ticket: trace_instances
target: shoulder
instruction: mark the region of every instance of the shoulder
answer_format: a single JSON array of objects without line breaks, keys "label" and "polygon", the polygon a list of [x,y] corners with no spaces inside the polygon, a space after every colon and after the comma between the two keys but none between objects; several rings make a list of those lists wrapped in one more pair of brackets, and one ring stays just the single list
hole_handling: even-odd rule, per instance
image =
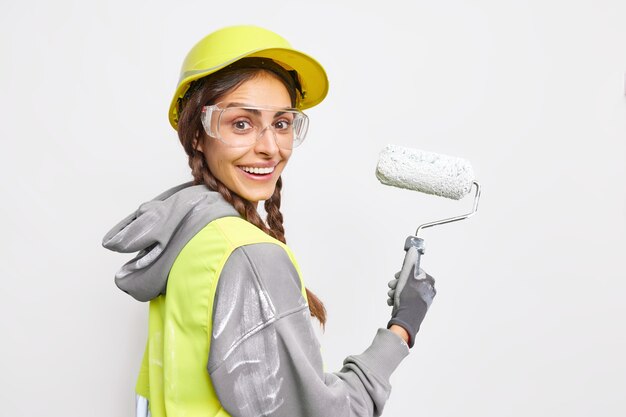
[{"label": "shoulder", "polygon": [[208,368],[212,370],[226,359],[234,347],[249,337],[264,330],[268,326],[286,316],[308,309],[308,305],[303,294],[303,286],[295,266],[288,255],[284,246],[271,242],[262,242],[237,247],[230,255],[220,275],[216,291],[212,317],[211,352]]},{"label": "shoulder", "polygon": [[[176,273],[182,267],[191,266],[195,269],[209,271],[214,278],[221,280],[225,277],[233,276],[242,277],[255,277],[259,282],[269,276],[274,277],[274,281],[279,278],[285,277],[300,284],[298,267],[294,255],[286,245],[270,236],[249,222],[237,216],[224,216],[212,220],[197,232],[188,242],[178,255],[177,259],[172,272]],[[184,275],[188,275],[189,271],[185,271]]]},{"label": "shoulder", "polygon": [[198,240],[205,240],[208,236],[213,241],[219,242],[231,251],[241,246],[251,244],[264,242],[282,244],[249,222],[242,218],[237,214],[230,214],[219,216],[214,216],[204,223],[203,227],[199,228],[189,241],[188,245],[196,244]]},{"label": "shoulder", "polygon": [[[298,271],[286,251],[285,247],[271,242],[263,242],[240,246],[231,253],[221,272],[216,292],[216,301],[214,310],[239,304],[244,308],[248,306],[258,306],[261,310],[266,321],[307,305],[302,293],[303,286]],[[214,316],[214,322],[219,319],[219,314]]]},{"label": "shoulder", "polygon": [[254,225],[240,217],[232,216],[226,216],[212,221],[193,238],[194,242],[189,242],[206,252],[220,253],[224,255],[220,271],[228,263],[236,265],[247,264],[256,265],[260,268],[274,268],[280,270],[291,268],[298,277],[301,273],[295,257],[293,253],[287,245],[270,236]]},{"label": "shoulder", "polygon": [[250,223],[236,215],[227,215],[209,219],[202,227],[197,229],[184,246],[178,255],[179,261],[186,262],[192,259],[199,260],[204,260],[203,263],[213,268],[217,267],[213,263],[223,264],[230,254],[239,247],[249,244],[264,242],[269,242],[272,238]]},{"label": "shoulder", "polygon": [[[244,285],[249,285],[260,291],[264,291],[272,299],[279,301],[296,293],[300,293],[302,288],[300,277],[296,267],[288,253],[286,246],[273,242],[260,242],[240,246],[233,250],[224,266],[218,287],[218,293],[222,292],[220,287],[225,287],[231,284]],[[279,310],[283,312],[285,306],[280,306]]]}]

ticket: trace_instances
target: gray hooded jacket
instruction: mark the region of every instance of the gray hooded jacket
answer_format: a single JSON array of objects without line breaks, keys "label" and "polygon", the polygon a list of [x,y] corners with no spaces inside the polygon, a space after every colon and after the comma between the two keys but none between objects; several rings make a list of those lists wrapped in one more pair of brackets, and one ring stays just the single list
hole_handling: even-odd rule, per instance
[{"label": "gray hooded jacket", "polygon": [[[307,303],[302,296],[300,278],[286,252],[277,244],[259,243],[240,247],[230,255],[220,275],[215,296],[210,353],[205,363],[197,365],[206,367],[222,406],[234,417],[263,416],[279,417],[322,416],[380,416],[390,393],[389,377],[410,350],[404,341],[387,329],[379,328],[371,344],[362,354],[347,357],[340,372],[324,373],[318,341],[313,328]],[[169,271],[179,253],[191,238],[209,223],[217,218],[240,215],[218,194],[203,186],[186,183],[170,189],[142,205],[114,227],[103,239],[103,246],[111,250],[127,253],[140,252],[117,272],[115,280],[119,288],[141,301],[146,301],[165,293]],[[138,398],[138,415],[149,416],[147,400]]]}]

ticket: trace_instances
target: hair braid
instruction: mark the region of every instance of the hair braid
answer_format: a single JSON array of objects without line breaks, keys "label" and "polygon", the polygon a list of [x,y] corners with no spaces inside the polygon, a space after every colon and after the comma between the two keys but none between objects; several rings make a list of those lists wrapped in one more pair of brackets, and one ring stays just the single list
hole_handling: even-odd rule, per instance
[{"label": "hair braid", "polygon": [[285,233],[283,223],[283,216],[280,211],[282,182],[282,177],[279,177],[276,184],[273,194],[269,199],[265,201],[264,206],[266,213],[267,213],[266,222],[269,228],[272,232],[272,236],[281,242],[286,243]]},{"label": "hair braid", "polygon": [[[281,200],[282,178],[279,177],[273,194],[269,199],[265,201],[264,205],[267,215],[267,223],[269,227],[269,234],[281,242],[286,243],[285,233],[284,235],[283,217],[280,211]],[[318,318],[323,327],[325,326],[326,318],[326,310],[323,304],[316,295],[307,289],[306,290],[310,310],[312,315]]]}]

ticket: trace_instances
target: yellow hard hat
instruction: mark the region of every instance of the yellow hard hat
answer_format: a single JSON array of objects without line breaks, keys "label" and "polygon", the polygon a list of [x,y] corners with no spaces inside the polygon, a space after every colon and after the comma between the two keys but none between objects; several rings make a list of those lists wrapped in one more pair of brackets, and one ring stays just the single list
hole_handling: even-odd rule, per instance
[{"label": "yellow hard hat", "polygon": [[302,90],[302,99],[297,106],[301,109],[311,108],[321,102],[325,97],[328,91],[328,81],[325,70],[315,59],[291,47],[287,40],[275,33],[259,27],[245,25],[227,27],[211,33],[198,42],[188,53],[183,63],[177,88],[169,108],[169,119],[172,126],[177,130],[178,118],[178,101],[182,99],[189,87],[191,82],[215,72],[244,57],[262,57],[272,59],[288,70],[295,70],[298,74]]}]

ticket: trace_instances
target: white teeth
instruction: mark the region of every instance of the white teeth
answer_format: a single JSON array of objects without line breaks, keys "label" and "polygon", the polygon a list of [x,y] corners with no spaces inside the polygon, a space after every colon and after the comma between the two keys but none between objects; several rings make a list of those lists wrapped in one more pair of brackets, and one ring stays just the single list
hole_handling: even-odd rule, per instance
[{"label": "white teeth", "polygon": [[242,167],[240,168],[246,172],[256,174],[269,174],[273,172],[275,168],[275,167],[260,168],[258,167]]}]

